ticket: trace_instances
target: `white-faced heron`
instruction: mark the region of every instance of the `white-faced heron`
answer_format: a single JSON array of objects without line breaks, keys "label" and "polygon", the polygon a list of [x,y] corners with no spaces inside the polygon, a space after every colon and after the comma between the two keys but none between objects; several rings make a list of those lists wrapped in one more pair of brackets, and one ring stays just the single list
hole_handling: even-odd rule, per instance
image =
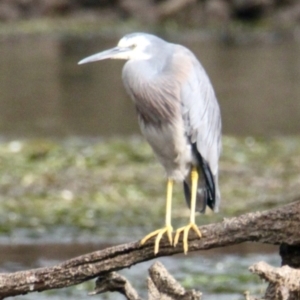
[{"label": "white-faced heron", "polygon": [[[167,234],[170,244],[176,245],[182,232],[184,253],[188,252],[188,233],[192,228],[201,239],[201,234],[195,222],[195,211],[205,212],[206,206],[217,212],[220,202],[220,194],[218,184],[218,162],[221,149],[221,119],[219,106],[211,83],[204,69],[192,52],[181,45],[169,43],[158,37],[144,33],[134,33],[125,36],[121,39],[116,47],[96,54],[81,60],[79,64],[87,63],[105,59],[122,59],[127,60],[123,68],[122,77],[125,88],[132,99],[137,111],[139,124],[142,132],[158,159],[165,169],[167,177],[166,213],[165,226],[149,234],[140,241],[142,245],[149,239],[156,236],[154,252],[158,254],[160,241],[163,235]],[[173,244],[171,217],[172,190],[174,181],[182,182],[186,201],[191,211],[189,224],[176,230]]]}]

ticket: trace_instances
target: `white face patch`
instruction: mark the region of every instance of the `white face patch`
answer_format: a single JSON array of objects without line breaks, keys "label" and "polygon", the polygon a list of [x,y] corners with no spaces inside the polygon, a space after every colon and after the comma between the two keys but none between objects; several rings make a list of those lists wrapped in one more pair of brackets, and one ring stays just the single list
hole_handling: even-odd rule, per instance
[{"label": "white face patch", "polygon": [[128,52],[126,52],[126,56],[128,56],[124,59],[139,60],[145,60],[150,58],[150,55],[145,52],[146,47],[150,44],[149,40],[145,37],[141,35],[135,35],[137,36],[132,36],[128,37],[126,36],[121,39],[118,44],[118,47],[123,48],[131,48],[132,50]]}]

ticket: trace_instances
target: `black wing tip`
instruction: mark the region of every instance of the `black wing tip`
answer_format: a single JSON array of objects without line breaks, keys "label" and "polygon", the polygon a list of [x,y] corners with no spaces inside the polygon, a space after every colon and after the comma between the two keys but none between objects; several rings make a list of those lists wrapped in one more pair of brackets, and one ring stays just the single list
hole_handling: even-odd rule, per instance
[{"label": "black wing tip", "polygon": [[199,152],[197,148],[196,143],[193,143],[192,146],[193,151],[196,156],[199,163],[199,166],[204,176],[206,187],[206,193],[207,195],[205,204],[203,210],[205,213],[206,205],[211,209],[214,210],[216,203],[216,190],[215,185],[214,178],[208,163],[203,158]]},{"label": "black wing tip", "polygon": [[[200,192],[198,188],[196,206],[196,211],[200,212],[201,213],[205,213],[207,204],[207,194],[206,190],[204,191],[205,195],[203,195],[203,194],[202,187]],[[190,209],[191,201],[191,191],[189,186],[187,182],[185,181],[184,180],[183,185],[185,198],[188,206]]]}]

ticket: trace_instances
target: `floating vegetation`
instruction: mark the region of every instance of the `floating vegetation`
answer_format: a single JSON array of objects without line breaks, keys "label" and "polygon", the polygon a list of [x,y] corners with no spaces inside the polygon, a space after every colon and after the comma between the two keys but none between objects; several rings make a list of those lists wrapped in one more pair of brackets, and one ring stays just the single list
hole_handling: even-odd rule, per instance
[{"label": "floating vegetation", "polygon": [[[165,191],[165,180],[163,170],[156,160],[148,144],[140,137],[93,140],[81,139],[70,139],[66,141],[48,140],[19,140],[0,143],[0,233],[9,235],[16,229],[26,229],[36,232],[49,232],[59,227],[73,228],[74,232],[92,233],[104,237],[130,237],[135,230],[141,236],[146,232],[161,225],[164,219]],[[267,209],[293,201],[300,193],[300,138],[290,137],[282,137],[266,139],[223,137],[223,152],[220,163],[220,186],[222,194],[221,212],[217,214],[208,214],[198,217],[198,224],[210,223],[224,218],[251,211]],[[176,184],[175,189],[173,211],[174,225],[183,224],[188,214],[188,209],[185,204],[181,184]]]}]

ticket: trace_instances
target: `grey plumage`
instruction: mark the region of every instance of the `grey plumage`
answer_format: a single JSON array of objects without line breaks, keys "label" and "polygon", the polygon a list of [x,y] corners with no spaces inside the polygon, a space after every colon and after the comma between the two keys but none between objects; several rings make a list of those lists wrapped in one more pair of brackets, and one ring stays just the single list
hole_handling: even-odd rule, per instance
[{"label": "grey plumage", "polygon": [[173,245],[178,243],[180,233],[183,232],[184,253],[188,251],[188,232],[192,228],[201,238],[201,234],[195,223],[195,210],[204,212],[207,205],[213,210],[218,212],[220,201],[220,195],[218,183],[218,162],[221,149],[221,119],[219,106],[211,83],[204,69],[193,53],[183,46],[167,42],[153,35],[142,33],[134,33],[124,37],[119,41],[118,46],[83,59],[80,64],[109,58],[127,60],[123,68],[122,77],[125,88],[135,104],[141,131],[152,148],[159,161],[164,168],[168,179],[166,205],[166,226],[147,235],[141,242],[142,245],[149,239],[157,235],[154,253],[158,252],[160,240],[163,234],[167,234],[172,245],[171,207],[173,180],[182,182],[186,201],[191,210],[190,222],[187,226],[177,229]]},{"label": "grey plumage", "polygon": [[[128,60],[124,66],[122,75],[125,88],[135,103],[139,118],[139,123],[143,134],[153,149],[159,160],[166,170],[168,177],[185,182],[184,190],[188,205],[190,200],[189,185],[189,164],[194,163],[199,169],[203,176],[199,178],[199,188],[197,200],[197,210],[205,211],[206,203],[217,212],[220,201],[220,194],[218,186],[218,163],[221,147],[221,120],[219,107],[210,81],[205,71],[192,52],[182,46],[166,42],[152,35],[145,35],[152,43],[144,50],[152,55],[148,60]],[[199,154],[205,164],[200,168]],[[212,177],[206,180],[204,169]],[[182,155],[182,161],[176,161],[178,155]],[[127,37],[130,38],[139,34],[134,34]],[[158,55],[160,59],[156,60]]]}]

